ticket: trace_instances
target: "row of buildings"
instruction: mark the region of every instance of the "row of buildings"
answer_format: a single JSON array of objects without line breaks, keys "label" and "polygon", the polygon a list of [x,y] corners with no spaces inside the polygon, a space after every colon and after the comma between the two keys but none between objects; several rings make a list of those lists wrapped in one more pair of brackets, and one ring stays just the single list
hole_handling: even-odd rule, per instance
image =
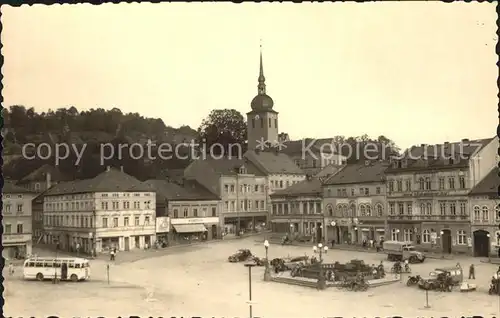
[{"label": "row of buildings", "polygon": [[438,249],[446,253],[455,251],[487,256],[499,244],[497,190],[498,179],[496,172],[498,137],[438,145],[423,145],[412,147],[402,157],[383,161],[368,161],[358,164],[346,164],[347,158],[331,147],[332,139],[294,141],[280,142],[278,113],[273,109],[274,101],[267,93],[261,55],[257,94],[251,102],[251,110],[247,113],[248,151],[241,156],[218,159],[197,159],[180,173],[178,180],[149,180],[142,183],[119,169],[108,169],[96,177],[88,180],[72,180],[50,165],[42,166],[15,183],[6,182],[3,189],[4,243],[4,257],[9,258],[31,253],[32,243],[58,244],[61,249],[92,253],[99,253],[114,247],[124,251],[149,247],[157,241],[168,240],[182,241],[218,239],[223,236],[264,227],[278,233],[294,233],[308,236],[317,241],[334,241],[341,243],[357,244],[367,240],[410,240],[423,249]]}]

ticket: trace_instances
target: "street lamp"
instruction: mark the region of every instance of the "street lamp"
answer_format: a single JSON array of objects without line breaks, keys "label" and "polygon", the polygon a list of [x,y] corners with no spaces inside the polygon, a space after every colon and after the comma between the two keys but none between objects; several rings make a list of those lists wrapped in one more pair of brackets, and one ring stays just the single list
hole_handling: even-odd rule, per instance
[{"label": "street lamp", "polygon": [[265,253],[265,268],[264,277],[264,281],[270,281],[271,279],[270,269],[269,262],[268,254],[269,244],[268,240],[266,240],[264,241]]},{"label": "street lamp", "polygon": [[488,232],[487,235],[486,235],[488,239],[489,246],[488,247],[488,262],[491,263],[491,257],[490,248],[491,244],[489,242],[490,235]]},{"label": "street lamp", "polygon": [[326,288],[326,283],[325,278],[323,274],[323,268],[322,264],[323,260],[323,253],[327,253],[329,248],[325,245],[324,247],[322,243],[318,243],[318,245],[313,246],[313,252],[315,253],[319,253],[319,260],[318,264],[319,268],[318,287],[318,289],[322,290]]},{"label": "street lamp", "polygon": [[396,229],[395,233],[396,231],[396,235],[397,241],[399,241],[399,237],[400,229]]}]

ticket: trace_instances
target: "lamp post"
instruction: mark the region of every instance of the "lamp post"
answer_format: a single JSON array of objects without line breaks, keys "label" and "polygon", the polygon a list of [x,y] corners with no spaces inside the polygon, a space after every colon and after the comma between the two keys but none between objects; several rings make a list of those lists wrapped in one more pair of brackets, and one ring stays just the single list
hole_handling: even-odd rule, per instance
[{"label": "lamp post", "polygon": [[396,229],[395,233],[396,231],[396,235],[397,241],[399,241],[399,237],[400,229]]},{"label": "lamp post", "polygon": [[268,254],[269,244],[268,240],[266,240],[264,241],[265,253],[265,268],[264,277],[264,281],[270,281],[271,279],[270,269],[269,262]]},{"label": "lamp post", "polygon": [[326,281],[323,273],[323,269],[322,265],[323,261],[323,253],[327,253],[329,248],[325,245],[324,247],[322,243],[318,243],[317,245],[313,246],[313,252],[319,254],[319,260],[318,264],[319,268],[318,287],[319,290],[322,290],[326,288]]},{"label": "lamp post", "polygon": [[444,258],[443,249],[443,245],[442,238],[444,233],[445,232],[441,230],[440,233],[440,237],[439,237],[441,240],[441,246],[440,244],[441,248],[441,258]]},{"label": "lamp post", "polygon": [[488,245],[488,262],[491,263],[491,257],[490,248],[491,244],[489,242],[490,235],[491,234],[487,233],[488,243],[489,247]]},{"label": "lamp post", "polygon": [[251,271],[252,267],[256,265],[253,263],[248,263],[244,265],[247,267],[248,267],[249,271],[249,302],[248,300],[249,308],[249,317],[252,318],[253,318],[253,314],[252,309],[253,311],[252,304],[252,286]]}]

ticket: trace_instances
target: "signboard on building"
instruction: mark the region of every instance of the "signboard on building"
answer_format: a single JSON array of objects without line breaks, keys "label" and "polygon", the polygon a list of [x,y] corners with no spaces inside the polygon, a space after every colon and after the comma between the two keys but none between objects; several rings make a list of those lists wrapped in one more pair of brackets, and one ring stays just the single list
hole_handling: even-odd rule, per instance
[{"label": "signboard on building", "polygon": [[31,241],[31,235],[27,234],[3,234],[2,237],[2,242],[5,243],[23,243]]},{"label": "signboard on building", "polygon": [[217,217],[207,217],[205,218],[183,218],[171,219],[171,223],[172,225],[183,224],[202,224],[215,223],[219,223],[219,218]]},{"label": "signboard on building", "polygon": [[156,220],[156,233],[160,233],[169,232],[170,228],[170,218],[168,217],[157,217]]}]

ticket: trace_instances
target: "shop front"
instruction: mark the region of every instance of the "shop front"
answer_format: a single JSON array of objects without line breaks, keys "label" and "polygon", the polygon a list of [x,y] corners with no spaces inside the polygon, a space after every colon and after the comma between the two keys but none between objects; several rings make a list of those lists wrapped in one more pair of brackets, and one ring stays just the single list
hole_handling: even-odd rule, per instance
[{"label": "shop front", "polygon": [[358,235],[358,242],[368,242],[371,240],[378,242],[385,240],[385,226],[384,221],[377,222],[375,221],[366,221],[361,219],[358,224],[355,228]]},{"label": "shop front", "polygon": [[194,241],[200,241],[217,239],[219,235],[219,217],[207,217],[205,218],[183,218],[171,219],[170,221],[173,228],[172,235],[171,234],[172,239],[178,243],[190,243]]},{"label": "shop front", "polygon": [[353,224],[353,220],[350,218],[328,218],[325,223],[327,225],[326,238],[328,242],[332,242],[333,239],[336,244],[351,244],[353,237],[350,230]]},{"label": "shop front", "polygon": [[2,241],[3,249],[2,256],[6,259],[21,259],[26,257],[32,253],[32,248],[31,235],[27,234],[3,234],[2,237]]}]

